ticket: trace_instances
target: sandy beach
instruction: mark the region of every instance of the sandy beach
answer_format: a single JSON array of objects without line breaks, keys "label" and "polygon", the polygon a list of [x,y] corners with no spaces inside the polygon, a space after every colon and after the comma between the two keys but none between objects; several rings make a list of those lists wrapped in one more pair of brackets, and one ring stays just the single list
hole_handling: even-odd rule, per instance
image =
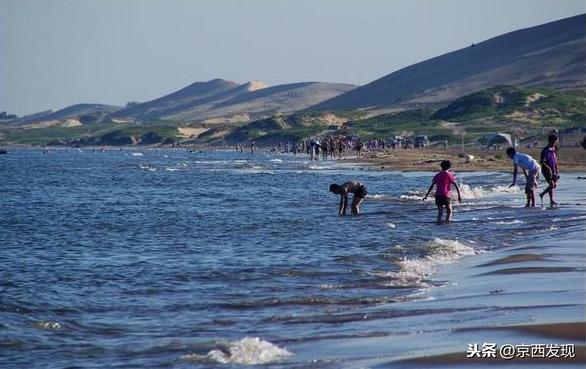
[{"label": "sandy beach", "polygon": [[[573,225],[567,225],[567,233],[555,238],[545,237],[526,243],[475,256],[440,272],[440,277],[458,282],[454,285],[429,293],[435,307],[446,305],[454,307],[487,306],[487,317],[473,327],[458,328],[458,323],[442,337],[441,343],[430,343],[430,346],[440,346],[435,354],[434,349],[413,353],[413,357],[394,362],[392,366],[402,368],[439,367],[486,368],[503,365],[518,368],[559,368],[584,367],[586,336],[585,282],[584,278],[586,257],[583,231]],[[584,192],[561,194],[563,201],[568,203],[584,202]],[[496,344],[496,354],[492,357],[481,350],[484,344]],[[500,351],[505,345],[514,347],[515,351],[510,357],[504,357]],[[474,349],[468,345],[476,345],[480,353],[474,354]],[[581,221],[576,219],[576,226]]]},{"label": "sandy beach", "polygon": [[[412,171],[439,171],[439,163],[443,160],[450,160],[452,164],[452,169],[457,172],[470,171],[512,171],[511,161],[506,155],[504,149],[499,151],[477,149],[471,150],[465,149],[463,154],[460,148],[437,149],[428,148],[421,150],[416,149],[412,150],[402,149],[404,150],[366,152],[356,161],[367,163],[383,170]],[[558,156],[560,173],[563,177],[563,172],[586,172],[586,152],[583,148],[571,147],[561,147]],[[519,148],[520,152],[526,153],[539,160],[541,148]]]}]

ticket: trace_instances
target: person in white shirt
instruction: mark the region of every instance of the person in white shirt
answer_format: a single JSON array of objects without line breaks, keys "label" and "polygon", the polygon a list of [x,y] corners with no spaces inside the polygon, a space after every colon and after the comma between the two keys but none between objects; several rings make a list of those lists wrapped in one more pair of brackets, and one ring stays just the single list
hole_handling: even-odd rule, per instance
[{"label": "person in white shirt", "polygon": [[534,192],[537,187],[540,170],[540,165],[536,160],[529,155],[518,152],[513,148],[509,147],[506,152],[507,156],[512,159],[514,167],[513,172],[513,182],[509,187],[515,186],[517,177],[518,167],[521,167],[526,178],[525,192],[527,199],[526,207],[535,207],[535,197]]}]

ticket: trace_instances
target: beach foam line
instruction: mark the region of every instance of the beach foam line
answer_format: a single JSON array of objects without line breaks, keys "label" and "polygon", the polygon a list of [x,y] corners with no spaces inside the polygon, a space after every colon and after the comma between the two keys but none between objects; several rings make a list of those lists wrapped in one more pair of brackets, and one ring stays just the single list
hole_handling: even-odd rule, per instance
[{"label": "beach foam line", "polygon": [[220,344],[220,348],[209,351],[206,355],[192,354],[182,355],[180,359],[190,362],[198,362],[214,364],[216,363],[223,364],[236,364],[251,365],[266,364],[282,360],[293,355],[292,353],[269,342],[256,337],[246,337],[240,340]]},{"label": "beach foam line", "polygon": [[[507,186],[481,187],[477,186],[475,187],[465,184],[460,184],[460,191],[462,199],[465,200],[489,198],[508,193],[518,193],[521,189],[517,186],[510,188]],[[404,201],[419,201],[423,199],[425,192],[419,191],[408,191],[408,192],[400,195],[398,199]],[[433,195],[427,198],[430,203],[434,201]],[[454,198],[456,192],[454,190],[452,196]]]},{"label": "beach foam line", "polygon": [[389,286],[394,287],[428,287],[431,285],[427,281],[435,272],[438,266],[452,263],[463,257],[468,256],[475,255],[476,251],[470,246],[463,244],[456,240],[449,240],[437,238],[424,244],[423,249],[423,255],[419,258],[405,258],[397,262],[400,271],[384,272],[379,272],[375,273],[378,277],[390,278]]},{"label": "beach foam line", "polygon": [[510,188],[507,186],[497,186],[485,188],[483,187],[472,187],[466,184],[460,184],[460,190],[462,199],[474,199],[490,197],[507,193],[516,193],[520,191],[520,188],[517,186]]}]

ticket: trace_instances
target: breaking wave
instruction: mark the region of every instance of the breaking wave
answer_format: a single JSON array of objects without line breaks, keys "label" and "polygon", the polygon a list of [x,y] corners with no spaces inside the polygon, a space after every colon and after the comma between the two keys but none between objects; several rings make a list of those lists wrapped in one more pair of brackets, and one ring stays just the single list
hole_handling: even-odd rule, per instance
[{"label": "breaking wave", "polygon": [[482,187],[472,187],[466,184],[461,184],[460,189],[461,195],[463,199],[473,199],[490,197],[498,195],[505,193],[515,193],[519,192],[519,187],[514,187],[510,188],[507,186]]},{"label": "breaking wave", "polygon": [[181,359],[192,362],[201,362],[213,364],[217,363],[222,364],[241,364],[248,365],[265,364],[281,360],[292,355],[292,353],[269,342],[256,337],[246,337],[238,341],[234,341],[222,344],[220,348],[209,351],[206,355],[190,354],[181,356]]},{"label": "breaking wave", "polygon": [[438,266],[452,263],[461,258],[467,256],[475,255],[476,251],[471,247],[454,240],[446,240],[437,238],[423,245],[423,254],[418,258],[404,258],[396,263],[400,270],[389,272],[380,272],[376,274],[381,277],[390,278],[388,285],[394,287],[428,287],[431,285],[428,280],[435,271]]}]

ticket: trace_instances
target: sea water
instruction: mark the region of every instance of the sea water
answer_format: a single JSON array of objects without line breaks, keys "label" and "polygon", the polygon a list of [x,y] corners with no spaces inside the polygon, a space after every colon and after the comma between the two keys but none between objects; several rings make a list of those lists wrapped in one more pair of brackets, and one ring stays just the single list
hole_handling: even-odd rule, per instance
[{"label": "sea water", "polygon": [[[346,161],[309,161],[306,156],[252,154],[232,152],[191,152],[184,150],[124,150],[57,149],[46,152],[35,149],[18,149],[0,159],[0,366],[4,368],[125,367],[242,367],[265,363],[281,368],[316,367],[352,367],[353,361],[386,354],[360,346],[361,339],[450,329],[455,320],[476,322],[482,315],[482,308],[439,307],[435,309],[417,309],[417,300],[430,298],[423,292],[458,282],[439,278],[437,268],[457,267],[458,261],[515,244],[583,230],[585,222],[583,181],[570,174],[561,179],[559,193],[566,202],[554,209],[539,207],[524,210],[525,195],[519,187],[509,188],[511,173],[458,173],[457,163],[453,166],[462,188],[462,202],[454,206],[454,223],[442,227],[435,224],[436,210],[432,200],[422,201],[434,173],[426,172],[384,172]],[[338,217],[339,196],[328,192],[329,184],[357,180],[366,184],[369,192],[359,217]],[[396,308],[410,302],[410,309]]]}]

